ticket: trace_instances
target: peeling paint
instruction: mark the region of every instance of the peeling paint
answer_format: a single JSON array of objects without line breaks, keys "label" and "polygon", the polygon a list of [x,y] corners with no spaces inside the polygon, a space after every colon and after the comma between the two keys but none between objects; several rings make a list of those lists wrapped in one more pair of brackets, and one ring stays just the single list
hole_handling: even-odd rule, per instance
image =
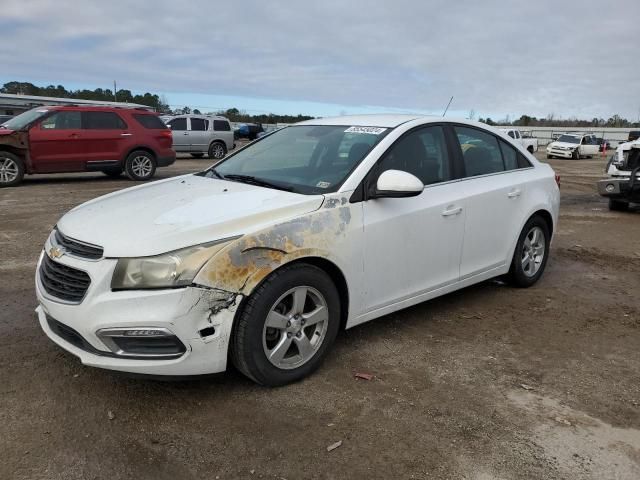
[{"label": "peeling paint", "polygon": [[323,208],[313,213],[284,222],[239,239],[228,246],[215,256],[201,271],[196,278],[197,283],[213,288],[245,295],[250,293],[256,285],[277,268],[296,259],[310,256],[328,258],[335,242],[345,237],[352,218],[350,205],[345,206],[339,197],[327,201],[332,207]]}]

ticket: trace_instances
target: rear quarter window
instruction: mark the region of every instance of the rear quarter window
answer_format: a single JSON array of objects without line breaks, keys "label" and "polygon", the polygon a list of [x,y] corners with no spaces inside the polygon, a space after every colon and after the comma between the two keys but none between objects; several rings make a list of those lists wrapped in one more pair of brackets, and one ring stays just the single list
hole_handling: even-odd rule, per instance
[{"label": "rear quarter window", "polygon": [[214,120],[213,123],[215,132],[216,131],[230,131],[231,129],[229,122],[228,122],[224,120]]},{"label": "rear quarter window", "polygon": [[133,114],[133,118],[142,126],[147,129],[166,129],[167,127],[158,116],[154,115],[142,114]]}]

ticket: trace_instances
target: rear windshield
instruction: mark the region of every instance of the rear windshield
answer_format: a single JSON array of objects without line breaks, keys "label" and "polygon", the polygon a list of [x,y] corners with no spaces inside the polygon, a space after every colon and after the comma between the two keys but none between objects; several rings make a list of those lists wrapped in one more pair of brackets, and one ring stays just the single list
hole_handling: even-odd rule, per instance
[{"label": "rear windshield", "polygon": [[133,114],[133,116],[137,122],[147,129],[167,129],[166,125],[159,117],[155,115],[145,114]]}]

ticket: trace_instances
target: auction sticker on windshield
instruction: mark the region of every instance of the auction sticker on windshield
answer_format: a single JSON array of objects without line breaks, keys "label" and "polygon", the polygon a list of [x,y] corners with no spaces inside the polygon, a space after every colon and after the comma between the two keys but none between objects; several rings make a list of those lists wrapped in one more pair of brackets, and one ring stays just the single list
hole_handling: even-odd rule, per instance
[{"label": "auction sticker on windshield", "polygon": [[362,133],[369,134],[378,135],[385,131],[387,128],[375,127],[367,127],[357,126],[353,126],[346,129],[344,133]]}]

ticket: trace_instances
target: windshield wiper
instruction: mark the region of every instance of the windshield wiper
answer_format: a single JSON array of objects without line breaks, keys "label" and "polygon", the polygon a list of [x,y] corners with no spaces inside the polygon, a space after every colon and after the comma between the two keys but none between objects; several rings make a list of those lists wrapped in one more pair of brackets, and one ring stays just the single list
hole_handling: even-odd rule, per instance
[{"label": "windshield wiper", "polygon": [[217,172],[213,167],[210,171],[218,178],[221,179],[225,179],[225,177],[221,174]]},{"label": "windshield wiper", "polygon": [[[270,188],[286,191],[294,192],[293,188],[281,185],[249,175],[235,174],[226,174],[223,178],[227,180],[237,181],[243,183]],[[217,173],[214,169],[213,173]]]}]

